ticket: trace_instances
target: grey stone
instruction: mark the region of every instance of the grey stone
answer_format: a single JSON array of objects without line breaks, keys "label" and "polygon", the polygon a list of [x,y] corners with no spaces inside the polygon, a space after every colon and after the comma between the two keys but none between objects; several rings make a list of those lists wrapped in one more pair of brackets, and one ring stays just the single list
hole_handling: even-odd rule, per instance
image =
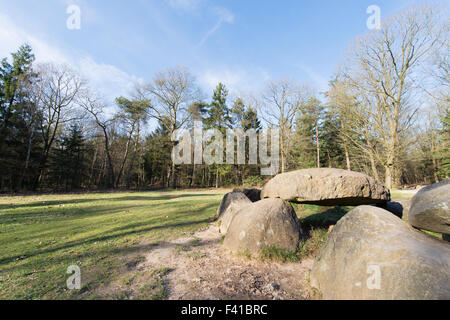
[{"label": "grey stone", "polygon": [[446,180],[423,188],[413,197],[410,210],[408,216],[408,220],[411,225],[417,228],[439,233],[450,234],[450,180]]},{"label": "grey stone", "polygon": [[384,299],[388,300],[407,299],[450,299],[450,244],[437,239],[417,230],[385,210],[371,206],[360,206],[350,212],[338,222],[331,233],[326,243],[321,249],[314,263],[311,274],[311,285],[319,289],[325,299],[356,299],[371,300]]},{"label": "grey stone", "polygon": [[298,219],[294,210],[291,205],[280,199],[266,199],[254,203],[242,209],[236,214],[231,222],[224,240],[224,246],[234,252],[246,252],[258,255],[263,248],[272,247],[292,251],[297,250],[302,232]]},{"label": "grey stone", "polygon": [[240,192],[245,194],[252,202],[256,202],[260,200],[261,200],[261,189],[253,188],[237,188],[232,191],[234,192]]},{"label": "grey stone", "polygon": [[366,204],[383,203],[390,201],[390,192],[379,182],[367,175],[361,173],[340,169],[324,168],[316,169],[307,169],[290,172],[278,175],[269,181],[264,187],[261,193],[261,198],[280,198],[286,201],[298,203],[314,204],[328,206],[335,206],[337,205],[346,206]]},{"label": "grey stone", "polygon": [[242,202],[246,203],[250,200],[243,193],[239,192],[232,192],[224,195],[216,214],[216,218],[220,219],[230,205],[235,202],[235,203]]},{"label": "grey stone", "polygon": [[220,223],[219,229],[220,233],[225,234],[226,234],[231,223],[231,222],[235,216],[239,211],[247,206],[252,204],[252,203],[246,196],[245,198],[239,197],[230,202],[229,206],[227,208],[220,217],[219,219]]}]

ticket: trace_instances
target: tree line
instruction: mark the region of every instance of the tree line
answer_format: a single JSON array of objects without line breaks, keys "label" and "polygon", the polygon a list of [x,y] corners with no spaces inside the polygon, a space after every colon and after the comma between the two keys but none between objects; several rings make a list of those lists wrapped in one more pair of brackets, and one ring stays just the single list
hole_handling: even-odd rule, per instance
[{"label": "tree line", "polygon": [[[280,128],[280,172],[313,167],[332,167],[364,172],[385,183],[389,188],[404,185],[436,182],[449,177],[449,75],[448,46],[449,24],[434,6],[416,6],[395,15],[385,21],[381,30],[372,31],[355,40],[344,62],[330,82],[328,90],[318,95],[310,85],[287,79],[269,81],[262,92],[244,97],[231,97],[225,85],[219,82],[210,99],[205,98],[193,75],[184,67],[171,68],[155,74],[152,80],[138,83],[128,97],[117,97],[114,106],[109,105],[81,76],[68,66],[51,63],[37,65],[30,45],[23,45],[9,58],[3,58],[0,68],[0,192],[15,192],[31,190],[60,191],[127,188],[140,189],[155,187],[215,187],[245,185],[252,186],[261,185],[265,178],[259,175],[260,165],[198,164],[176,166],[171,160],[171,151],[176,142],[170,138],[180,128],[192,129],[195,121],[202,121],[204,130],[216,129],[225,134],[227,129],[260,130],[264,128]],[[157,124],[150,132],[150,124]]]}]

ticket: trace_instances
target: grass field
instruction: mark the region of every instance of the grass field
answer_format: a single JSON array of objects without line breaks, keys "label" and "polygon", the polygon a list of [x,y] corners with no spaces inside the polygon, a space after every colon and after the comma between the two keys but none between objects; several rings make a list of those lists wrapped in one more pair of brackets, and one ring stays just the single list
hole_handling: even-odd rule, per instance
[{"label": "grass field", "polygon": [[[126,297],[116,293],[102,293],[101,288],[112,281],[128,281],[120,278],[125,271],[142,261],[143,255],[160,242],[175,239],[194,232],[206,226],[214,217],[221,199],[226,190],[214,191],[200,191],[104,193],[0,197],[0,299],[121,299]],[[331,208],[303,205],[297,211],[302,223],[314,229],[321,229],[321,234],[326,235],[326,227],[337,222],[350,208]],[[67,290],[66,281],[69,276],[66,272],[70,265],[78,265],[82,272],[82,290]],[[158,291],[158,276],[165,270],[154,270],[149,281],[151,288],[143,288],[142,298],[164,298],[162,291]]]},{"label": "grass field", "polygon": [[[223,193],[204,192],[160,192],[59,195],[26,196],[22,197],[0,197],[0,299],[78,299],[99,298],[95,293],[99,287],[118,276],[121,270],[139,262],[142,258],[141,254],[160,241],[177,238],[206,226],[214,216]],[[82,271],[82,290],[67,290],[66,281],[69,276],[66,272],[69,265],[78,265]]]}]

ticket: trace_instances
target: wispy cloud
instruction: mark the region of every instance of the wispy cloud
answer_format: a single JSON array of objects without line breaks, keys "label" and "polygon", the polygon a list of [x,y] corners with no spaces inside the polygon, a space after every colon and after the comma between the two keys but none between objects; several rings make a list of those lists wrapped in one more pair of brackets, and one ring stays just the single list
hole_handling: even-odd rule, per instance
[{"label": "wispy cloud", "polygon": [[28,43],[33,49],[37,63],[44,63],[51,62],[59,64],[66,64],[79,71],[81,76],[86,79],[93,88],[101,94],[109,103],[113,102],[114,98],[120,95],[127,95],[132,88],[134,83],[141,80],[127,73],[112,65],[97,62],[91,57],[87,55],[79,56],[73,53],[69,54],[61,50],[56,46],[18,27],[6,16],[0,14],[0,57],[9,57],[11,52],[16,51],[21,44]]},{"label": "wispy cloud", "polygon": [[21,44],[27,43],[33,48],[37,61],[37,62],[52,61],[59,63],[68,63],[69,61],[65,55],[59,50],[46,43],[46,42],[30,34],[16,26],[14,22],[6,15],[0,14],[0,57],[5,57],[9,56],[11,52],[16,51]]},{"label": "wispy cloud", "polygon": [[320,91],[326,91],[328,87],[328,79],[324,76],[314,70],[310,67],[306,65],[302,64],[297,65],[297,69],[298,68],[306,74]]},{"label": "wispy cloud", "polygon": [[221,7],[215,7],[213,10],[214,14],[218,16],[218,21],[204,36],[200,42],[198,46],[201,47],[224,23],[228,23],[230,24],[234,23],[235,15],[229,10],[225,8]]},{"label": "wispy cloud", "polygon": [[173,8],[177,10],[191,12],[197,10],[200,6],[202,4],[203,0],[166,0],[167,3]]},{"label": "wispy cloud", "polygon": [[270,78],[270,74],[265,70],[261,68],[246,68],[238,66],[232,67],[225,67],[217,67],[203,70],[197,77],[200,85],[205,92],[211,93],[220,82],[226,85],[231,95],[235,97],[250,94],[256,93],[262,89],[265,84]]}]

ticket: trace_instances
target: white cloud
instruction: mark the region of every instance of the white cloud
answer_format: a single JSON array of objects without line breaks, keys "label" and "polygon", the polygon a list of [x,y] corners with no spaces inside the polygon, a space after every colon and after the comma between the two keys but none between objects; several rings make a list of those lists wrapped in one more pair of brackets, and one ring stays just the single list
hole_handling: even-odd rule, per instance
[{"label": "white cloud", "polygon": [[251,70],[238,67],[231,68],[226,67],[222,68],[207,69],[197,76],[199,83],[203,90],[207,92],[209,96],[218,84],[220,82],[224,84],[228,89],[231,95],[235,97],[253,93],[255,94],[263,88],[266,82],[270,79],[270,75],[265,70],[258,68]]},{"label": "white cloud", "polygon": [[17,27],[8,17],[0,14],[0,57],[10,57],[10,54],[18,49],[20,45],[27,43],[32,47],[36,58],[36,63],[42,63],[51,62],[59,64],[66,64],[79,71],[82,77],[88,81],[90,86],[107,99],[107,102],[112,103],[117,96],[126,95],[131,91],[135,82],[140,80],[136,77],[128,74],[115,66],[97,62],[91,56],[76,56],[67,54],[57,48],[59,47],[50,44]]},{"label": "white cloud", "polygon": [[297,65],[297,67],[301,70],[306,73],[306,74],[314,83],[317,88],[321,91],[326,91],[328,87],[328,79],[308,66],[303,64]]},{"label": "white cloud", "polygon": [[16,26],[8,16],[0,14],[0,58],[9,57],[11,53],[16,51],[23,44],[27,43],[32,47],[36,57],[36,62],[42,62],[53,61],[59,63],[68,63],[69,61],[60,51],[47,44],[43,41],[22,30]]},{"label": "white cloud", "polygon": [[195,11],[200,5],[203,1],[204,0],[167,0],[167,3],[173,8],[177,10],[184,11]]},{"label": "white cloud", "polygon": [[213,10],[217,16],[218,16],[220,21],[228,23],[233,23],[235,18],[235,15],[229,10],[225,8],[221,7],[217,7],[213,9]]},{"label": "white cloud", "polygon": [[102,63],[98,63],[90,57],[83,57],[78,61],[79,70],[82,76],[88,79],[89,83],[101,93],[110,101],[114,100],[117,96],[127,96],[132,90],[135,83],[142,80],[134,76],[130,75],[116,67],[112,65]]},{"label": "white cloud", "polygon": [[234,23],[235,15],[229,10],[225,8],[221,7],[215,7],[213,10],[214,14],[218,16],[218,22],[206,33],[202,39],[199,44],[199,47],[201,47],[224,23],[228,23],[230,24]]}]

